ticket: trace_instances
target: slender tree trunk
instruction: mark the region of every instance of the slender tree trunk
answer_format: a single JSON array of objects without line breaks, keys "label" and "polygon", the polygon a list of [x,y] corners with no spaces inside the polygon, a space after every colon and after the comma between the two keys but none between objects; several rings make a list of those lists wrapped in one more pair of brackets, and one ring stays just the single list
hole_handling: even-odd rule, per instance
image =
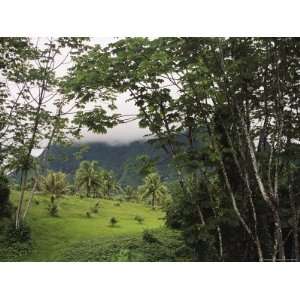
[{"label": "slender tree trunk", "polygon": [[155,195],[156,194],[152,193],[152,197],[151,204],[153,211],[155,208]]},{"label": "slender tree trunk", "polygon": [[[296,203],[294,196],[293,189],[293,182],[291,174],[289,177],[288,188],[290,204],[292,213],[293,221],[293,229],[292,227],[293,232],[294,252],[295,258],[298,263],[300,259],[299,246],[299,237],[298,233],[299,221],[298,211]],[[289,172],[290,174],[290,169]]]},{"label": "slender tree trunk", "polygon": [[220,227],[218,224],[217,229],[218,236],[219,246],[219,256],[221,261],[224,261],[223,245],[222,232]]},{"label": "slender tree trunk", "polygon": [[26,206],[25,211],[24,209],[23,220],[24,220],[29,210],[29,209],[31,206],[32,201],[34,197],[37,185],[37,179],[36,177],[33,188],[32,189],[31,194]]},{"label": "slender tree trunk", "polygon": [[27,170],[23,170],[22,172],[21,179],[21,192],[20,196],[16,213],[15,223],[16,229],[19,229],[20,227],[21,218],[22,210],[24,199],[26,187],[27,181],[28,172]]}]

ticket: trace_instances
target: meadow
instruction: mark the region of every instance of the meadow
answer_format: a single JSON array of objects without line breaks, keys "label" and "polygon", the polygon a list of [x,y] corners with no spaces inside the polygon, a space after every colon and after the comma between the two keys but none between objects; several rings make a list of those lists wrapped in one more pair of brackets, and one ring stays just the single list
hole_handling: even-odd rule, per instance
[{"label": "meadow", "polygon": [[[95,240],[99,243],[115,238],[130,237],[139,236],[145,229],[154,229],[162,227],[164,223],[164,213],[160,210],[152,210],[150,207],[143,204],[100,199],[100,205],[98,213],[92,214],[89,219],[86,214],[96,203],[99,199],[89,198],[82,198],[78,196],[65,196],[59,200],[59,213],[58,217],[54,217],[50,216],[47,210],[50,201],[47,195],[40,194],[36,196],[31,208],[27,217],[27,224],[31,227],[32,241],[32,250],[27,254],[19,256],[17,260],[24,261],[59,261],[64,260],[64,252],[71,249],[73,244],[77,244],[84,241]],[[13,191],[11,195],[11,200],[15,203],[18,197],[18,192]],[[110,220],[113,216],[117,221],[115,225],[111,227]],[[137,215],[144,219],[142,223],[137,222],[135,218]]]}]

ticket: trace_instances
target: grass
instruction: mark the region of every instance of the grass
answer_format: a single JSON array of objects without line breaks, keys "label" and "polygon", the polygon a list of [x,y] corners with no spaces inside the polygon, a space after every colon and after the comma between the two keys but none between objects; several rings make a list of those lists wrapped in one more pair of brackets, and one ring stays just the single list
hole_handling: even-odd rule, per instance
[{"label": "grass", "polygon": [[[139,203],[122,202],[120,206],[116,206],[114,201],[101,199],[99,212],[90,218],[86,217],[86,212],[90,210],[96,203],[100,199],[82,198],[75,196],[66,196],[59,200],[59,217],[50,217],[47,208],[50,201],[48,195],[37,195],[35,199],[38,200],[39,204],[33,203],[27,217],[27,222],[32,229],[33,251],[28,255],[19,257],[21,261],[58,261],[63,260],[64,252],[74,244],[83,241],[94,239],[100,239],[134,236],[142,232],[146,229],[153,229],[161,227],[164,223],[163,219],[164,215],[159,209],[154,211],[149,207]],[[141,225],[134,219],[136,215],[143,216],[144,221]],[[118,221],[117,226],[110,226],[110,218],[115,217]],[[12,201],[16,202],[18,196],[18,192],[12,192]]]}]

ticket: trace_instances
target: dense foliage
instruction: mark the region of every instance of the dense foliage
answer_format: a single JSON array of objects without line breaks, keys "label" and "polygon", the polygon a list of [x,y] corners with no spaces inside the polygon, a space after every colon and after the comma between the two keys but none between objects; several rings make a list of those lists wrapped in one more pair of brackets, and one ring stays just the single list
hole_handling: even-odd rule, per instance
[{"label": "dense foliage", "polygon": [[9,183],[7,177],[0,173],[0,219],[5,218],[11,218],[13,213],[13,208],[11,203],[9,200],[10,191],[9,187]]},{"label": "dense foliage", "polygon": [[128,237],[121,237],[114,239],[109,239],[106,241],[100,240],[102,241],[93,240],[75,244],[68,250],[64,253],[64,261],[118,261],[122,262],[127,261],[155,262],[166,261],[172,262],[177,261],[193,261],[193,254],[192,250],[186,247],[179,232],[168,230],[164,228],[157,230],[145,231],[142,236]]},{"label": "dense foliage", "polygon": [[[182,228],[194,241],[194,248],[203,243],[203,235],[208,236],[204,241],[207,249],[214,248],[219,260],[235,259],[276,260],[299,259],[299,204],[295,179],[298,173],[299,107],[299,66],[300,40],[296,38],[128,38],[121,39],[104,49],[95,48],[78,59],[67,81],[65,92],[74,95],[85,103],[95,100],[100,89],[103,93],[127,93],[129,98],[139,109],[140,126],[150,129],[153,142],[162,148],[173,163],[177,173],[177,182],[183,194],[183,214],[189,214],[194,223]],[[237,219],[238,227],[229,231],[234,232],[236,245],[243,245],[246,250],[241,259],[239,252],[227,243],[229,239],[228,228]],[[95,116],[95,123],[100,121]]]}]

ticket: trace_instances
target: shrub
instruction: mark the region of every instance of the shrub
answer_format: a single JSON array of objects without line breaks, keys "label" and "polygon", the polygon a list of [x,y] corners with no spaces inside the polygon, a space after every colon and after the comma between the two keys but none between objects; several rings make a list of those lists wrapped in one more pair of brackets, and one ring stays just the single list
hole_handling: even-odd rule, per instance
[{"label": "shrub", "polygon": [[50,204],[48,206],[48,211],[50,215],[50,216],[54,217],[58,217],[58,213],[59,209],[57,204],[54,198],[55,197],[51,197]]},{"label": "shrub", "polygon": [[130,261],[137,262],[141,261],[146,262],[170,262],[193,261],[194,259],[192,250],[185,246],[181,233],[181,232],[172,230],[165,228],[153,230],[148,231],[158,242],[154,243],[150,243],[143,240],[142,235],[105,239],[101,238],[89,241],[81,241],[71,245],[64,255],[63,261],[104,261],[108,262],[115,261]]},{"label": "shrub", "polygon": [[113,228],[118,222],[118,220],[114,217],[113,216],[110,220],[110,224]]},{"label": "shrub", "polygon": [[115,203],[114,202],[114,206],[120,207],[121,205],[121,203],[119,202]]},{"label": "shrub", "polygon": [[92,216],[90,212],[86,212],[86,214],[87,218],[91,218]]},{"label": "shrub", "polygon": [[91,212],[97,214],[99,211],[100,202],[98,201],[95,205],[95,206],[91,208]]},{"label": "shrub", "polygon": [[147,242],[148,243],[159,243],[159,241],[150,231],[146,230],[145,230],[143,234],[143,241]]},{"label": "shrub", "polygon": [[31,231],[29,226],[25,224],[21,224],[19,228],[17,229],[15,228],[15,224],[12,222],[10,222],[5,229],[5,240],[11,244],[12,243],[19,243],[30,242],[31,240]]},{"label": "shrub", "polygon": [[99,211],[97,207],[93,207],[91,210],[91,212],[97,214]]},{"label": "shrub", "polygon": [[12,204],[9,202],[10,188],[9,190],[8,180],[4,175],[0,174],[0,218],[4,217],[5,218],[9,218],[12,216],[13,208]]},{"label": "shrub", "polygon": [[117,262],[127,262],[131,261],[131,255],[130,250],[126,249],[122,249],[117,253],[112,255],[112,261]]},{"label": "shrub", "polygon": [[134,220],[138,222],[140,224],[142,224],[144,222],[144,218],[142,216],[136,215],[134,218]]}]

